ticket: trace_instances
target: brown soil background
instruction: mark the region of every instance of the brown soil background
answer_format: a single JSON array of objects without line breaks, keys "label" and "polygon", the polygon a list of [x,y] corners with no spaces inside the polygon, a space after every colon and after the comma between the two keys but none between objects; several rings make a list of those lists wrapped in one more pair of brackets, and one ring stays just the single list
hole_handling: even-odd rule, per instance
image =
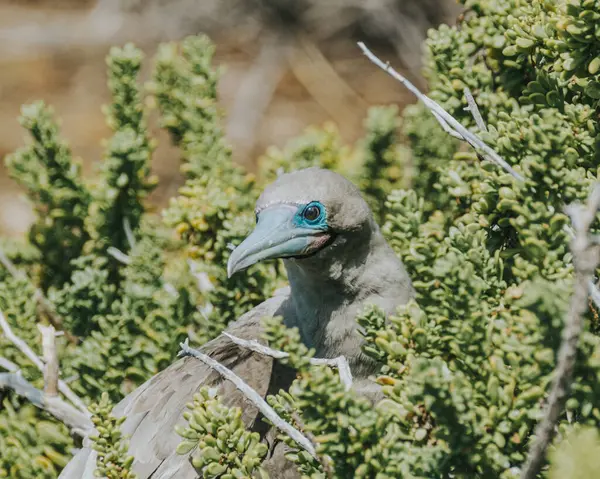
[{"label": "brown soil background", "polygon": [[[440,23],[453,23],[460,8],[453,0],[73,0],[0,1],[0,158],[24,144],[25,136],[17,121],[21,104],[41,99],[52,105],[61,122],[63,135],[69,142],[76,156],[83,158],[86,175],[92,174],[102,158],[102,139],[109,136],[100,108],[109,100],[105,80],[105,57],[110,47],[132,41],[145,51],[147,60],[143,77],[147,78],[156,46],[160,41],[180,39],[188,34],[202,32],[209,34],[217,46],[215,63],[226,68],[219,86],[220,101],[226,113],[226,131],[234,147],[236,160],[252,168],[257,157],[270,145],[281,146],[308,126],[331,121],[336,123],[344,140],[353,141],[361,135],[366,110],[370,105],[395,103],[402,106],[415,100],[401,86],[368,62],[356,47],[356,40],[362,40],[423,88],[419,50],[427,29]],[[30,207],[15,183],[8,178],[2,162],[0,169],[0,234],[21,235],[33,219]],[[168,145],[168,138],[153,125],[160,146],[153,157],[153,170],[162,180],[151,200],[156,204],[162,204],[175,193],[180,183],[178,152]]]}]

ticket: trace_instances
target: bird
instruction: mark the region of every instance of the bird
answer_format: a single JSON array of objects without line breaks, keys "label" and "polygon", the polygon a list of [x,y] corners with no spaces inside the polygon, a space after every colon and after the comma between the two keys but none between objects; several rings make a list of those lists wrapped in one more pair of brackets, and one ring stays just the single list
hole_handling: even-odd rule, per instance
[{"label": "bird", "polygon": [[[414,290],[406,268],[385,239],[367,203],[356,186],[342,175],[326,169],[313,167],[282,174],[262,192],[256,203],[256,224],[252,232],[232,251],[227,264],[228,277],[241,272],[259,262],[281,258],[286,269],[289,285],[230,324],[225,332],[242,339],[262,341],[261,319],[267,316],[282,316],[284,326],[298,328],[301,340],[308,348],[314,348],[316,357],[329,358],[344,356],[348,361],[353,378],[352,389],[375,400],[381,389],[371,378],[378,370],[378,364],[362,351],[363,337],[359,334],[356,316],[369,304],[379,307],[389,316],[414,296]],[[216,387],[225,405],[242,407],[244,421],[247,426],[264,432],[259,412],[233,384],[224,379],[207,365],[193,357],[183,357],[140,386],[114,407],[113,415],[126,418],[121,426],[122,433],[129,437],[129,452],[134,458],[133,469],[139,479],[197,478],[189,457],[178,455],[175,450],[181,439],[174,430],[177,424],[185,425],[183,414],[187,404],[202,386]],[[293,373],[270,357],[239,346],[223,334],[200,347],[201,351],[230,369],[263,397],[291,384]],[[60,474],[59,479],[92,479],[95,466],[95,452],[85,444]],[[272,478],[298,477],[293,465],[271,450],[265,467]]]}]

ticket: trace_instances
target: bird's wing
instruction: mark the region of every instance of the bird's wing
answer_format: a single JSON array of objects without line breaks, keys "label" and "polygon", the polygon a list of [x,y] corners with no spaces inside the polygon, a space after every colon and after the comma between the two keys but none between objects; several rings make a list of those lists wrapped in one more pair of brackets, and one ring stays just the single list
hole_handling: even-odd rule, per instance
[{"label": "bird's wing", "polygon": [[[129,437],[129,453],[135,457],[133,468],[139,479],[190,479],[198,477],[187,456],[176,455],[175,450],[181,439],[173,430],[177,424],[185,424],[183,417],[186,403],[190,402],[194,394],[204,385],[219,388],[219,395],[225,405],[242,407],[244,421],[249,426],[257,419],[258,411],[233,384],[222,379],[216,372],[196,358],[187,357],[177,361],[142,385],[121,401],[113,410],[116,417],[126,416],[121,428],[123,434]],[[233,371],[252,388],[264,397],[268,390],[273,363],[271,358],[238,347],[223,335],[202,346],[201,350]],[[288,291],[279,291],[276,295],[242,316],[227,329],[231,334],[244,339],[260,339],[261,334],[260,321],[263,317],[276,315],[288,297]],[[70,462],[60,475],[58,479],[92,479],[95,466],[96,454],[85,446]]]}]

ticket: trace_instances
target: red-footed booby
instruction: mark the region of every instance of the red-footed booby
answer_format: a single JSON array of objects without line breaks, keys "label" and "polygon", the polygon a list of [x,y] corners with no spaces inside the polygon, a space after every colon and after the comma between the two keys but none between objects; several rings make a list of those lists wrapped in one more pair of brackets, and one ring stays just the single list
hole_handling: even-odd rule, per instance
[{"label": "red-footed booby", "polygon": [[[411,282],[402,264],[384,238],[367,204],[356,187],[341,175],[320,168],[309,168],[282,175],[264,190],[256,205],[257,224],[254,230],[231,254],[227,267],[230,276],[260,261],[283,258],[290,286],[242,316],[226,328],[228,333],[242,339],[261,339],[260,320],[266,316],[282,315],[286,327],[297,327],[306,346],[316,349],[316,357],[333,358],[342,355],[348,360],[354,381],[352,387],[360,393],[376,397],[379,387],[368,377],[377,372],[377,364],[361,351],[362,338],[357,331],[356,315],[368,304],[375,304],[389,315],[413,296]],[[121,401],[114,409],[115,416],[126,416],[121,431],[129,437],[129,453],[135,457],[133,468],[139,479],[197,478],[188,456],[177,455],[176,448],[182,438],[175,433],[175,426],[186,422],[183,416],[186,404],[203,385],[217,387],[224,404],[242,407],[247,427],[257,426],[260,413],[233,384],[224,379],[210,367],[194,357],[187,357],[179,360],[149,380]],[[229,368],[263,397],[289,384],[292,378],[269,357],[238,346],[222,334],[200,348],[202,352]],[[92,479],[95,467],[95,453],[85,446],[71,461],[60,475],[61,479]],[[293,465],[280,457],[265,465],[272,478],[297,477]]]}]

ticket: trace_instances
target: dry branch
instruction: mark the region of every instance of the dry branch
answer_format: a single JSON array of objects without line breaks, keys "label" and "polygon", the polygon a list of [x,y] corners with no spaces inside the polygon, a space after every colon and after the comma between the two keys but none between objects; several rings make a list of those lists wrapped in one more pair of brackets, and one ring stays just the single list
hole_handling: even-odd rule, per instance
[{"label": "dry branch", "polygon": [[317,459],[316,451],[311,442],[294,427],[282,419],[268,403],[253,389],[232,371],[207,355],[198,350],[191,348],[187,339],[185,342],[180,344],[181,350],[179,356],[192,356],[203,362],[220,374],[223,378],[232,382],[258,409],[277,429],[286,434],[313,457]]},{"label": "dry branch", "polygon": [[9,360],[3,357],[0,357],[0,367],[10,372],[15,372],[19,371],[19,367],[16,364]]},{"label": "dry branch", "polygon": [[468,106],[464,109],[470,112],[475,120],[476,124],[481,131],[487,131],[487,128],[473,96],[469,88],[465,86],[464,93],[467,100]]},{"label": "dry branch", "polygon": [[135,236],[131,227],[131,223],[127,217],[126,216],[123,220],[123,227],[126,238],[130,249],[134,249],[136,245],[136,243]]},{"label": "dry branch", "polygon": [[[36,406],[46,411],[70,428],[72,432],[84,438],[91,433],[94,428],[93,424],[88,416],[57,396],[52,397],[46,394],[32,385],[17,372],[10,372],[8,373],[0,373],[0,389],[10,389]],[[11,362],[0,357],[0,363],[9,363]]]},{"label": "dry branch", "polygon": [[472,146],[476,151],[480,152],[485,159],[494,162],[518,180],[522,181],[525,179],[518,173],[499,155],[476,135],[471,132],[447,112],[436,102],[431,99],[424,94],[407,79],[388,64],[383,62],[366,47],[364,43],[359,42],[358,45],[369,60],[389,74],[401,83],[419,99],[433,113],[435,117],[444,129],[454,136],[458,136]]},{"label": "dry branch", "polygon": [[[345,356],[339,356],[335,358],[311,358],[310,363],[313,365],[324,365],[337,368],[341,381],[344,385],[346,390],[350,389],[352,385],[352,374]],[[262,344],[255,340],[245,340],[232,335],[223,331],[223,335],[230,339],[234,343],[239,346],[276,359],[280,359],[289,357],[289,354],[285,352],[276,350]]]},{"label": "dry branch", "polygon": [[131,258],[120,250],[117,248],[111,246],[107,248],[107,253],[115,259],[121,263],[125,265],[130,265],[131,263]]},{"label": "dry branch", "polygon": [[564,323],[562,342],[558,354],[558,359],[550,392],[543,418],[538,424],[535,431],[535,439],[532,443],[526,463],[521,472],[521,479],[534,479],[539,473],[544,462],[547,448],[554,437],[556,425],[571,389],[578,345],[583,326],[583,317],[588,307],[588,300],[589,288],[592,283],[595,271],[600,261],[600,248],[591,242],[589,235],[589,229],[595,218],[600,205],[600,185],[597,185],[590,195],[587,206],[579,205],[570,205],[565,208],[571,218],[575,234],[571,242],[575,272],[575,278],[574,289]]},{"label": "dry branch", "polygon": [[42,346],[44,366],[44,392],[49,397],[54,397],[58,395],[59,365],[55,342],[56,332],[55,328],[52,326],[45,326],[38,323],[38,328],[42,335]]},{"label": "dry branch", "polygon": [[[0,311],[0,327],[7,339],[13,343],[40,371],[44,372],[44,363],[27,344],[23,340],[13,333],[2,311]],[[64,381],[58,379],[58,390],[67,397],[67,399],[85,414],[89,416],[87,408],[83,402],[69,387]]]}]

